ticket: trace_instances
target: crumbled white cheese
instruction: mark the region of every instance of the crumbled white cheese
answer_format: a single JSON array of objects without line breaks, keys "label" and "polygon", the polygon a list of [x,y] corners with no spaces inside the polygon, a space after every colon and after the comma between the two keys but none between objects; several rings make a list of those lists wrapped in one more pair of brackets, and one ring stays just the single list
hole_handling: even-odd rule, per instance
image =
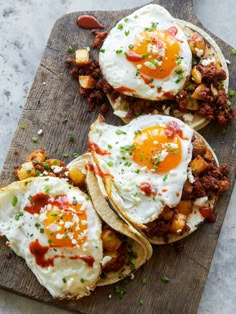
[{"label": "crumbled white cheese", "polygon": [[63,238],[64,236],[64,234],[57,233],[56,235],[56,239],[60,239],[59,240]]},{"label": "crumbled white cheese", "polygon": [[195,47],[196,55],[199,57],[203,56],[204,51],[202,49],[196,48]]},{"label": "crumbled white cheese", "polygon": [[204,197],[202,197],[195,200],[194,205],[197,206],[202,206],[206,205],[207,201],[208,201],[208,197],[206,196]]},{"label": "crumbled white cheese", "polygon": [[112,297],[112,295],[110,293],[108,296],[108,299],[111,299]]},{"label": "crumbled white cheese", "polygon": [[140,65],[139,63],[137,66],[137,69],[141,69],[142,67],[141,63]]},{"label": "crumbled white cheese", "polygon": [[157,153],[154,157],[155,158],[159,160],[161,162],[167,157],[168,153],[167,149],[166,149],[162,150],[162,151]]},{"label": "crumbled white cheese", "polygon": [[55,174],[56,174],[62,171],[63,167],[61,167],[54,165],[56,166],[51,166],[52,169]]},{"label": "crumbled white cheese", "polygon": [[129,277],[130,277],[131,281],[132,280],[136,277],[135,276],[132,272]]},{"label": "crumbled white cheese", "polygon": [[41,129],[39,129],[37,133],[38,135],[42,135],[43,134],[43,130]]},{"label": "crumbled white cheese", "polygon": [[214,57],[210,57],[212,58],[203,59],[201,62],[201,63],[203,66],[207,66],[212,63],[216,63],[214,62],[216,61]]},{"label": "crumbled white cheese", "polygon": [[195,181],[195,179],[192,172],[192,168],[190,167],[188,167],[187,172],[188,179],[190,183],[194,183]]},{"label": "crumbled white cheese", "polygon": [[44,170],[43,173],[43,175],[48,175],[48,171]]},{"label": "crumbled white cheese", "polygon": [[60,230],[61,228],[61,227],[54,223],[52,223],[48,225],[48,228],[50,232],[56,232]]},{"label": "crumbled white cheese", "polygon": [[43,85],[46,85],[46,82],[43,82]]},{"label": "crumbled white cheese", "polygon": [[110,256],[104,256],[101,262],[102,266],[104,266],[113,258]]},{"label": "crumbled white cheese", "polygon": [[183,115],[183,117],[184,121],[188,123],[188,122],[192,122],[192,121],[194,117],[191,113],[187,113]]},{"label": "crumbled white cheese", "polygon": [[156,67],[161,65],[162,63],[162,61],[159,61],[155,59],[154,61],[153,59],[153,62],[148,61],[144,62],[144,65],[149,68],[152,69],[156,69]]},{"label": "crumbled white cheese", "polygon": [[164,43],[161,42],[159,45],[158,47],[158,45],[148,44],[147,48],[147,52],[150,53],[161,56],[162,57],[164,56],[166,51],[166,47]]},{"label": "crumbled white cheese", "polygon": [[227,64],[231,64],[230,60],[227,59],[225,60]]},{"label": "crumbled white cheese", "polygon": [[170,107],[169,106],[165,107],[167,106],[162,106],[162,109],[165,115],[169,115],[170,113]]},{"label": "crumbled white cheese", "polygon": [[72,241],[72,245],[73,243],[74,245],[78,243],[76,239],[72,239],[71,243]]},{"label": "crumbled white cheese", "polygon": [[65,228],[67,229],[71,227],[71,225],[72,227],[74,223],[69,221],[66,221],[65,224]]}]

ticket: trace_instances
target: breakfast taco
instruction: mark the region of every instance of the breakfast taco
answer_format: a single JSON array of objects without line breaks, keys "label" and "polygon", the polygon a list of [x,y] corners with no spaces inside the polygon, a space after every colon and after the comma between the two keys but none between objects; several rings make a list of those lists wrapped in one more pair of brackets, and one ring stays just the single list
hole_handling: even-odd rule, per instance
[{"label": "breakfast taco", "polygon": [[156,4],[150,4],[121,19],[110,31],[101,46],[99,54],[99,63],[89,61],[89,54],[87,50],[87,63],[80,63],[80,52],[75,61],[79,71],[72,71],[74,76],[77,72],[80,86],[80,93],[87,98],[91,108],[101,101],[102,103],[101,112],[105,112],[103,93],[105,93],[114,110],[114,114],[118,116],[126,123],[138,116],[144,114],[162,114],[177,117],[198,131],[211,121],[215,121],[223,127],[233,119],[234,113],[228,95],[229,76],[226,61],[219,47],[213,38],[200,28],[183,20],[174,19],[166,9]]},{"label": "breakfast taco", "polygon": [[[25,259],[28,266],[35,275],[40,283],[47,289],[54,298],[65,299],[79,299],[91,293],[97,285],[105,285],[114,283],[130,275],[150,258],[152,254],[152,249],[148,241],[141,236],[135,229],[129,228],[125,220],[118,220],[116,215],[107,212],[105,200],[100,197],[92,176],[89,174],[87,179],[90,186],[89,191],[95,200],[93,205],[84,186],[85,175],[79,169],[80,161],[76,161],[65,167],[62,161],[55,159],[46,159],[46,151],[38,150],[30,154],[20,167],[16,167],[15,172],[20,181],[16,181],[4,188],[0,189],[0,233],[8,238],[7,244],[16,254]],[[87,162],[86,158],[82,158]]]},{"label": "breakfast taco", "polygon": [[162,244],[176,241],[188,235],[197,229],[198,225],[205,220],[214,221],[213,209],[218,195],[229,187],[229,183],[227,178],[228,170],[226,165],[219,166],[217,159],[212,149],[198,133],[180,120],[172,117],[161,115],[142,115],[124,126],[119,127],[106,124],[101,116],[92,124],[89,134],[89,146],[99,187],[105,199],[109,200],[110,207],[115,210],[147,237],[151,243]]},{"label": "breakfast taco", "polygon": [[[89,152],[72,161],[72,162],[66,166],[72,171],[76,172],[77,174],[81,172],[85,176],[86,186],[94,207],[101,218],[103,223],[102,233],[104,261],[103,266],[103,271],[102,275],[97,283],[97,286],[112,284],[129,275],[143,265],[146,261],[150,259],[152,255],[152,248],[147,240],[128,222],[120,215],[118,211],[112,211],[110,207],[110,202],[104,198],[99,188],[98,184],[91,161],[91,156]],[[132,247],[132,252],[128,253],[127,249]],[[124,257],[128,254],[128,259]]]}]

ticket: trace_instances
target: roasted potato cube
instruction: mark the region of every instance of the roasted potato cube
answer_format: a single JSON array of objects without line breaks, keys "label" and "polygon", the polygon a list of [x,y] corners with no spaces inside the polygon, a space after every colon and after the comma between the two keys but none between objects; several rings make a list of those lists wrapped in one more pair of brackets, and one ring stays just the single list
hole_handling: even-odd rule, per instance
[{"label": "roasted potato cube", "polygon": [[50,167],[53,166],[60,166],[58,167],[64,166],[64,162],[60,161],[62,160],[56,159],[48,159],[45,161]]},{"label": "roasted potato cube", "polygon": [[186,223],[186,219],[187,219],[186,215],[185,215],[181,213],[176,213],[174,216],[170,229],[170,231],[171,233],[180,234],[183,230],[185,227]]},{"label": "roasted potato cube", "polygon": [[196,66],[194,66],[191,73],[192,74],[192,78],[193,78],[195,83],[198,84],[200,84],[202,80],[202,75],[200,71],[198,71]]},{"label": "roasted potato cube", "polygon": [[122,242],[121,241],[119,237],[115,231],[109,228],[103,228],[102,233],[102,240],[104,249],[111,252],[116,251],[120,246]]},{"label": "roasted potato cube", "polygon": [[176,208],[178,211],[180,213],[186,216],[188,216],[192,211],[192,201],[190,200],[181,200],[177,206]]},{"label": "roasted potato cube", "polygon": [[80,169],[74,166],[70,169],[69,170],[68,177],[72,180],[74,184],[78,185],[84,183],[85,179],[85,174],[82,173]]},{"label": "roasted potato cube", "polygon": [[114,251],[115,252],[108,252],[108,251],[104,253],[104,263],[102,265],[103,268],[105,268],[110,265],[114,263],[117,259],[119,255],[118,252]]},{"label": "roasted potato cube", "polygon": [[86,89],[93,89],[95,87],[96,83],[96,81],[89,75],[80,75],[79,78],[79,82],[80,86]]},{"label": "roasted potato cube", "polygon": [[214,159],[213,155],[211,151],[211,150],[207,148],[203,156],[204,158],[205,159],[209,161],[215,160]]},{"label": "roasted potato cube", "polygon": [[171,220],[174,214],[173,209],[168,208],[170,207],[165,207],[162,213],[161,214],[162,218],[167,221]]},{"label": "roasted potato cube", "polygon": [[199,155],[203,156],[206,151],[206,146],[202,138],[198,137],[196,137],[192,143],[193,147],[193,156],[195,156]]},{"label": "roasted potato cube", "polygon": [[75,51],[75,61],[77,66],[81,66],[85,65],[89,63],[89,51],[86,49],[79,49]]},{"label": "roasted potato cube", "polygon": [[204,99],[201,94],[200,92],[205,89],[206,89],[206,85],[205,84],[202,84],[198,85],[194,92],[193,91],[192,98],[195,99],[202,100]]},{"label": "roasted potato cube", "polygon": [[47,155],[46,151],[42,150],[37,150],[33,151],[26,159],[26,162],[33,161],[34,161],[40,164],[46,160]]},{"label": "roasted potato cube", "polygon": [[188,103],[186,105],[186,109],[194,111],[198,110],[199,106],[199,105],[196,99],[192,98],[191,94],[188,98]]},{"label": "roasted potato cube", "polygon": [[36,176],[36,171],[34,167],[34,165],[32,161],[28,161],[28,162],[23,163],[19,168],[17,171],[17,178],[18,176],[19,180],[22,180],[27,179],[27,178]]},{"label": "roasted potato cube", "polygon": [[206,43],[204,38],[197,33],[194,33],[189,41],[189,45],[191,50],[193,54],[199,57],[202,57],[204,55],[206,48]]},{"label": "roasted potato cube", "polygon": [[197,174],[199,174],[207,169],[208,165],[208,163],[199,155],[197,155],[197,157],[191,161],[190,166],[191,167],[193,172]]}]

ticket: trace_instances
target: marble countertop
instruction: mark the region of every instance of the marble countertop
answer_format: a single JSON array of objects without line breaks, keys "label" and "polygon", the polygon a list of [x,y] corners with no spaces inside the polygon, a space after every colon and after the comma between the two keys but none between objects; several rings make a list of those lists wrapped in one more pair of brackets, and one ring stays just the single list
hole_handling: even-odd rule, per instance
[{"label": "marble countertop", "polygon": [[[146,4],[148,0],[121,0],[117,1],[109,0],[104,1],[86,0],[9,0],[0,2],[0,72],[0,145],[1,149],[0,162],[0,170],[1,170],[29,90],[44,50],[49,34],[54,23],[60,16],[74,11],[93,10],[112,10],[130,8]],[[198,314],[212,313],[217,314],[227,314],[236,313],[236,269],[235,265],[236,255],[236,210],[236,187],[234,189],[221,232],[207,281],[199,307]],[[232,0],[219,1],[215,0],[194,0],[194,11],[204,26],[231,45],[236,48],[236,38],[235,34],[236,24],[235,14],[236,10],[236,2]],[[42,314],[51,313],[63,314],[68,312],[43,304],[0,290],[0,313],[9,314],[38,313]]]}]

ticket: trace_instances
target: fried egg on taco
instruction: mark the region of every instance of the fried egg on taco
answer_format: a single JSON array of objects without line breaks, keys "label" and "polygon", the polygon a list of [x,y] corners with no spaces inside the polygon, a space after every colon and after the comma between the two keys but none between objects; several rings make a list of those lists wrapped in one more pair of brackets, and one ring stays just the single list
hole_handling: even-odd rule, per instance
[{"label": "fried egg on taco", "polygon": [[178,119],[169,116],[153,115],[143,115],[133,120],[127,125],[118,127],[106,124],[100,116],[91,127],[89,134],[89,146],[98,183],[104,198],[109,199],[111,207],[115,209],[138,230],[147,236],[151,243],[159,244],[171,242],[181,239],[197,229],[198,225],[206,219],[213,220],[213,208],[219,194],[229,187],[227,177],[228,171],[226,166],[219,167],[217,159],[212,149],[198,133]]},{"label": "fried egg on taco", "polygon": [[225,125],[235,117],[228,98],[228,86],[229,76],[225,59],[219,47],[212,37],[198,27],[182,20],[174,19],[167,10],[157,4],[149,4],[119,21],[110,31],[99,52],[99,64],[105,81],[104,90],[114,110],[114,114],[118,116],[126,123],[140,115],[151,113],[169,115],[179,118],[197,130],[202,128],[211,121],[216,121],[221,125]]}]

